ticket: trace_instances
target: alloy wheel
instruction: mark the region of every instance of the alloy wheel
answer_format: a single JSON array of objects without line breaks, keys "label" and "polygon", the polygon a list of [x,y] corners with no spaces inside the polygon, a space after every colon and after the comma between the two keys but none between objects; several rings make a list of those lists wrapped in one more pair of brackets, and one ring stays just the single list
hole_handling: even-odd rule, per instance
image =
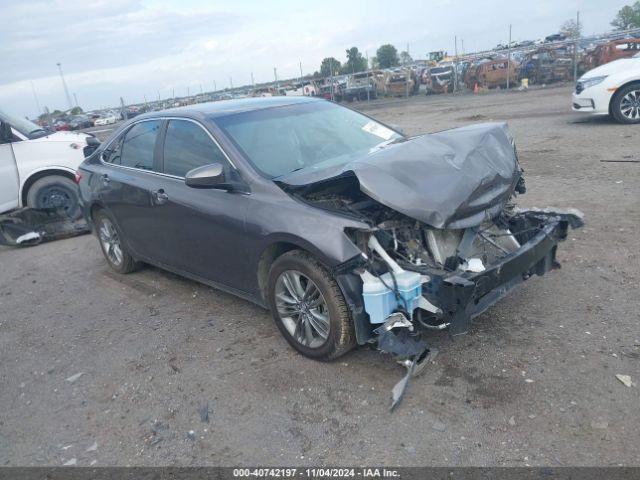
[{"label": "alloy wheel", "polygon": [[275,301],[278,314],[288,333],[300,344],[310,348],[317,348],[321,346],[327,341],[329,334],[330,322],[327,304],[317,285],[307,276],[296,270],[286,270],[277,278],[275,288]]},{"label": "alloy wheel", "polygon": [[620,111],[623,116],[630,120],[640,120],[640,90],[631,90],[621,99],[620,104]]},{"label": "alloy wheel", "polygon": [[100,221],[99,231],[99,238],[106,256],[113,265],[118,266],[123,262],[123,252],[118,234],[112,222],[107,218],[102,217]]}]

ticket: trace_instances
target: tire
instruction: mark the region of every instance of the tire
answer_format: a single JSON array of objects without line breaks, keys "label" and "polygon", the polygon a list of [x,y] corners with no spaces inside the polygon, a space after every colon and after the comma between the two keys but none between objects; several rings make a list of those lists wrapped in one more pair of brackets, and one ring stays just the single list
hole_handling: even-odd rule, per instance
[{"label": "tire", "polygon": [[[333,360],[343,355],[355,346],[355,333],[353,323],[343,295],[337,283],[328,270],[310,255],[300,250],[294,250],[286,253],[276,259],[270,268],[267,287],[268,303],[277,327],[290,345],[304,355],[315,360],[328,361]],[[292,295],[291,291],[297,291],[300,295]],[[317,289],[317,295],[313,288]]]},{"label": "tire", "polygon": [[81,210],[78,195],[78,188],[74,181],[66,177],[59,175],[48,175],[37,180],[30,186],[27,195],[27,206],[31,208],[63,208],[70,218],[75,220],[81,217]]},{"label": "tire", "polygon": [[140,267],[140,263],[133,258],[121,241],[122,237],[111,216],[105,210],[99,209],[93,216],[95,229],[102,252],[110,267],[117,272],[123,274],[131,273]]},{"label": "tire", "polygon": [[636,124],[640,123],[640,83],[634,83],[620,89],[616,92],[612,100],[610,111],[616,121],[623,124]]}]

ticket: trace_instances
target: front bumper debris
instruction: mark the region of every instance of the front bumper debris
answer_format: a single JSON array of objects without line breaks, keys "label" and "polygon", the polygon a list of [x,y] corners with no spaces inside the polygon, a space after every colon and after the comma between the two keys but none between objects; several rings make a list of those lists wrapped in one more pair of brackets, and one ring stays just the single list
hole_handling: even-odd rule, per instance
[{"label": "front bumper debris", "polygon": [[564,212],[560,211],[531,209],[519,211],[515,220],[521,224],[516,229],[529,232],[520,235],[521,248],[507,255],[481,272],[468,272],[437,276],[433,275],[431,281],[423,286],[423,295],[442,309],[440,320],[444,323],[449,323],[449,330],[452,335],[464,334],[468,329],[471,319],[479,315],[506,295],[516,286],[535,274],[540,275],[560,266],[556,259],[557,244],[566,238],[569,227],[578,228],[583,225],[582,214],[575,210]]},{"label": "front bumper debris", "polygon": [[89,232],[89,228],[84,220],[72,221],[63,210],[55,209],[40,209],[22,208],[6,214],[0,215],[0,244],[10,246],[29,246],[36,245],[42,242],[55,240],[83,234]]}]

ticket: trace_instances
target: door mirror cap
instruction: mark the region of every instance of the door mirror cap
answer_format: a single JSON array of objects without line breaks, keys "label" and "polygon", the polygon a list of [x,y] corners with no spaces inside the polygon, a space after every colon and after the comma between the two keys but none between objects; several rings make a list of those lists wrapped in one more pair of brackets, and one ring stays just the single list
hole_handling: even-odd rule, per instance
[{"label": "door mirror cap", "polygon": [[227,190],[231,190],[231,185],[225,182],[224,168],[221,163],[215,163],[206,165],[190,170],[185,177],[185,182],[187,186],[195,188],[214,188]]}]

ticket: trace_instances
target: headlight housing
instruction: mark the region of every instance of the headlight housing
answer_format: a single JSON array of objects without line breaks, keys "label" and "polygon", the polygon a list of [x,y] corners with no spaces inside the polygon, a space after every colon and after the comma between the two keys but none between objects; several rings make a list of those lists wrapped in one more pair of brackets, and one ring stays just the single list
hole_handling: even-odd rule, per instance
[{"label": "headlight housing", "polygon": [[591,87],[601,83],[608,77],[606,75],[604,76],[593,77],[585,79],[581,79],[579,83],[581,84],[583,90]]}]

